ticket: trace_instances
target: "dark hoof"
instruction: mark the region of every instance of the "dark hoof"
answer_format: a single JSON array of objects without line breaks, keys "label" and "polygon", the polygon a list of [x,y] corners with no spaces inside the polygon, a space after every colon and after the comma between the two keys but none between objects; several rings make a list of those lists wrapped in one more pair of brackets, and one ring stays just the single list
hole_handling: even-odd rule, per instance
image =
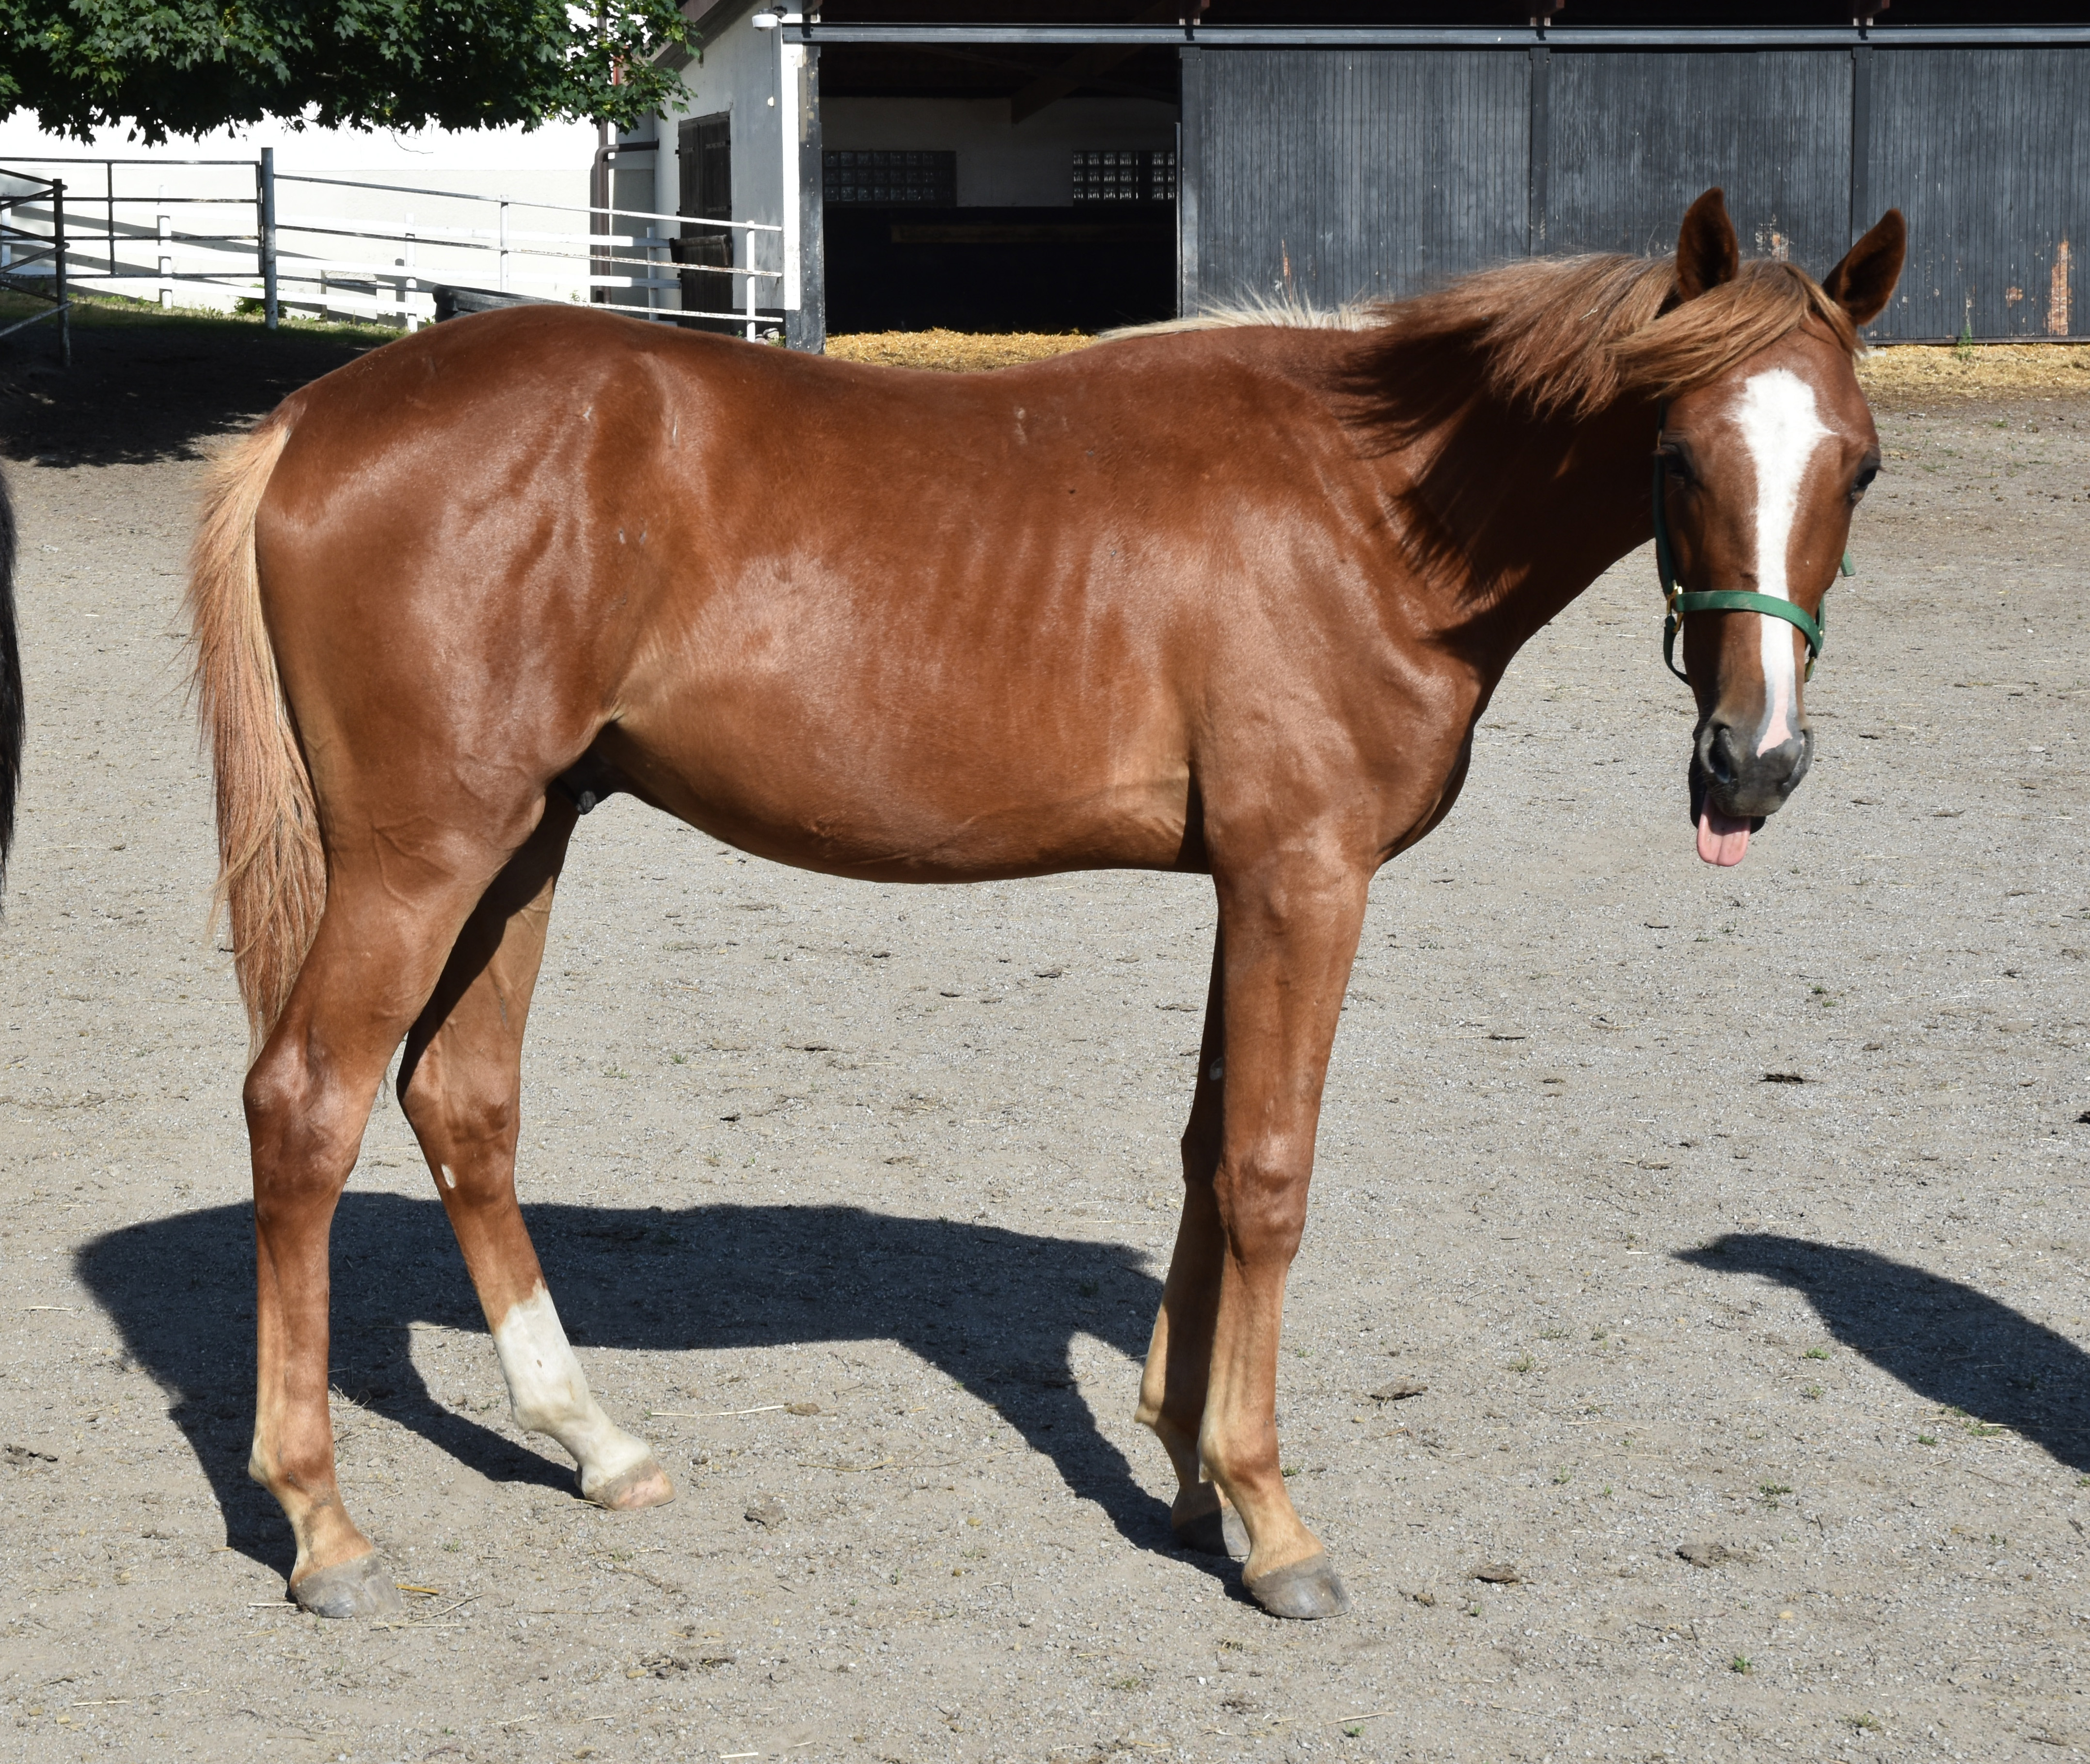
[{"label": "dark hoof", "polygon": [[1303,1560],[1277,1569],[1246,1585],[1247,1592],[1267,1612],[1275,1616],[1297,1620],[1317,1620],[1346,1615],[1350,1608],[1350,1599],[1339,1576],[1324,1553],[1318,1553]]},{"label": "dark hoof", "polygon": [[585,1498],[609,1510],[633,1511],[673,1501],[676,1493],[672,1483],[656,1459],[649,1456],[639,1464],[592,1490],[585,1491]]},{"label": "dark hoof", "polygon": [[350,1562],[312,1571],[290,1589],[292,1596],[303,1610],[323,1618],[373,1618],[399,1614],[404,1607],[399,1593],[376,1553]]},{"label": "dark hoof", "polygon": [[1172,1526],[1176,1542],[1182,1547],[1202,1553],[1227,1556],[1236,1560],[1246,1560],[1250,1551],[1250,1541],[1236,1511],[1230,1507],[1223,1507]]}]

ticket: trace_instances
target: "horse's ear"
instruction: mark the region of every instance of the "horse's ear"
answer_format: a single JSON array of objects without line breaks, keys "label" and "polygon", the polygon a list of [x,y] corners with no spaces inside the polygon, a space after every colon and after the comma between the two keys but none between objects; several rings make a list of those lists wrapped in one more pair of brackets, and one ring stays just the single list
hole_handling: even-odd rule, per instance
[{"label": "horse's ear", "polygon": [[1905,263],[1907,228],[1901,211],[1890,208],[1874,227],[1864,235],[1822,281],[1823,291],[1860,327],[1869,323],[1886,307]]},{"label": "horse's ear", "polygon": [[1677,290],[1679,299],[1688,302],[1714,286],[1732,281],[1739,272],[1740,255],[1735,233],[1725,207],[1722,190],[1716,187],[1707,190],[1694,202],[1684,219],[1679,233],[1676,262]]}]

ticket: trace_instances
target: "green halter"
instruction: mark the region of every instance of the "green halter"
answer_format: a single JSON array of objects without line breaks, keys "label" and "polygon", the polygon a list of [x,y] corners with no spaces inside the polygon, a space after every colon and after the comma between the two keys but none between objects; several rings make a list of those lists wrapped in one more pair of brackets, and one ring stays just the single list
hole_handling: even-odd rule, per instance
[{"label": "green halter", "polygon": [[[1652,501],[1658,573],[1666,608],[1663,634],[1664,659],[1671,672],[1688,685],[1688,676],[1675,661],[1675,646],[1687,613],[1721,611],[1752,612],[1785,620],[1800,629],[1808,645],[1808,659],[1804,678],[1809,680],[1825,641],[1826,602],[1826,593],[1818,616],[1812,618],[1791,601],[1754,592],[1731,590],[1684,593],[1675,572],[1666,514],[1664,461],[1658,453],[1654,460]],[[1841,560],[1839,575],[1851,577],[1856,573],[1847,551]]]}]

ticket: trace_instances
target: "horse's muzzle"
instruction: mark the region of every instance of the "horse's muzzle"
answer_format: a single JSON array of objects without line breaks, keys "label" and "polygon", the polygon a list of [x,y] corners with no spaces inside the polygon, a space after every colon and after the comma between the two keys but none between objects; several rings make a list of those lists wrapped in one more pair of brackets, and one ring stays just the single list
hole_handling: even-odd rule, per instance
[{"label": "horse's muzzle", "polygon": [[1749,738],[1715,715],[1701,727],[1691,766],[1691,813],[1694,824],[1705,807],[1727,816],[1760,821],[1781,808],[1806,775],[1811,765],[1813,746],[1812,730],[1804,727],[1794,739],[1758,753]]}]

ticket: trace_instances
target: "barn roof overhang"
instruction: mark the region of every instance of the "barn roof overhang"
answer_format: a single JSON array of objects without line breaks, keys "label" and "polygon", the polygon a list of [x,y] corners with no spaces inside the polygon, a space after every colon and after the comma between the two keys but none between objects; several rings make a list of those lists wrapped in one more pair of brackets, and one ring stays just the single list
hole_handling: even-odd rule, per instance
[{"label": "barn roof overhang", "polygon": [[2090,24],[1799,25],[1645,27],[1248,24],[818,21],[815,16],[785,13],[778,27],[806,45],[946,49],[1008,46],[1051,48],[1185,49],[1550,48],[1555,49],[1840,48],[1954,48],[2090,45]]}]

